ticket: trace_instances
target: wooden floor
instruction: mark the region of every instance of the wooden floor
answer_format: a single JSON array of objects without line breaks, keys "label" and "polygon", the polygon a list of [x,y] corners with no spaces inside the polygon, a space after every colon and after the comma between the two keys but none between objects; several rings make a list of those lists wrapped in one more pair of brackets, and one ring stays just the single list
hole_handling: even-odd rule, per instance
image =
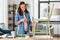
[{"label": "wooden floor", "polygon": [[38,38],[40,39],[36,38],[23,38],[15,37],[17,38],[12,39],[14,38],[1,38],[0,40],[60,40],[60,37],[55,37],[52,39],[47,39],[49,38],[45,39],[42,39]]}]

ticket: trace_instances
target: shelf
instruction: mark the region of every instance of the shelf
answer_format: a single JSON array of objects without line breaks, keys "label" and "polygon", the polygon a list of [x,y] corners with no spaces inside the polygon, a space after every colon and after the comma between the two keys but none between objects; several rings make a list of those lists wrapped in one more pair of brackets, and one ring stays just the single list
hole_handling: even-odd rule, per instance
[{"label": "shelf", "polygon": [[15,19],[14,21],[15,17],[15,13],[17,5],[15,4],[11,4],[13,5],[9,4],[8,7],[8,28],[12,30],[16,30],[14,29],[15,27]]}]

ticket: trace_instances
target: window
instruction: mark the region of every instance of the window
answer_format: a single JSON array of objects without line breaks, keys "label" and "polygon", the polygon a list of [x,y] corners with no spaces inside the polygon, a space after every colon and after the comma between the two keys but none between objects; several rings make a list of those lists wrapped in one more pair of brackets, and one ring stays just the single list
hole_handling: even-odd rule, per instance
[{"label": "window", "polygon": [[48,3],[40,3],[40,16],[41,18],[46,17],[47,17],[48,11]]},{"label": "window", "polygon": [[49,8],[48,4],[54,4],[54,8],[52,14],[53,15],[58,15],[59,14],[60,16],[59,12],[60,14],[60,11],[56,11],[59,10],[60,10],[60,0],[39,0],[39,6],[38,10],[39,8],[38,18],[41,18],[39,19],[43,18],[43,19],[47,18],[50,7]]},{"label": "window", "polygon": [[60,2],[51,2],[50,4],[54,3],[54,7],[52,15],[54,15],[52,16],[56,15],[60,14]]}]

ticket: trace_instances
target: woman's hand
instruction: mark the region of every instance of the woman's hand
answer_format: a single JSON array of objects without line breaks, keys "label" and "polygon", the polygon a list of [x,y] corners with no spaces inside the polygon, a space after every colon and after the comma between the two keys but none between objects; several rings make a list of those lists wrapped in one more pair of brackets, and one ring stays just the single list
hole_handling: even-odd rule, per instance
[{"label": "woman's hand", "polygon": [[33,20],[33,22],[31,22],[31,26],[34,27],[36,26],[36,24]]},{"label": "woman's hand", "polygon": [[19,21],[24,22],[24,18]]},{"label": "woman's hand", "polygon": [[23,22],[27,22],[27,18],[24,18],[19,21]]},{"label": "woman's hand", "polygon": [[22,22],[24,22],[24,18],[20,20],[15,23],[15,25],[18,25]]},{"label": "woman's hand", "polygon": [[27,22],[28,21],[27,18],[24,18],[24,22]]}]

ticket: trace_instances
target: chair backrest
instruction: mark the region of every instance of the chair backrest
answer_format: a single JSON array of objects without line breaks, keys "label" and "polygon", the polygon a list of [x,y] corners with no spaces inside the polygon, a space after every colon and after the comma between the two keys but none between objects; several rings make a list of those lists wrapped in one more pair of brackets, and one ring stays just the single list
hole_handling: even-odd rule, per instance
[{"label": "chair backrest", "polygon": [[54,4],[51,4],[49,5],[50,9],[48,15],[48,16],[49,21],[52,14],[54,6]]}]

